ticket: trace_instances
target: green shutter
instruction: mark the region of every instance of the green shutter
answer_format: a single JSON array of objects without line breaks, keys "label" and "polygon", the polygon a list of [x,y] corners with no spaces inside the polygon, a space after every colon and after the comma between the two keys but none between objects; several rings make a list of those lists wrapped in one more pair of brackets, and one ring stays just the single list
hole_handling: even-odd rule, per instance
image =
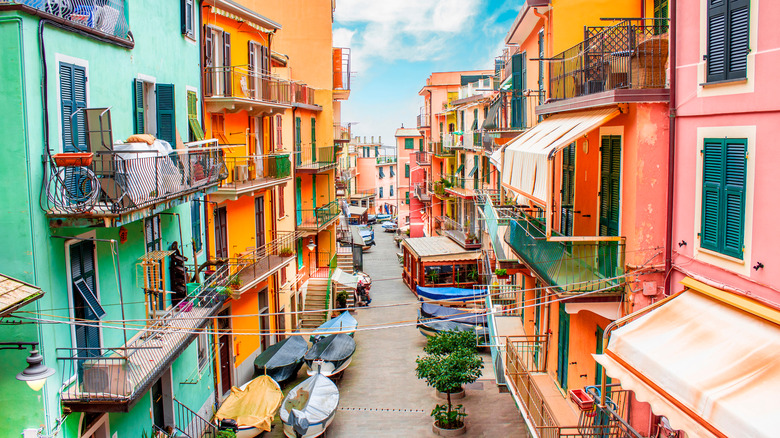
[{"label": "green shutter", "polygon": [[410,167],[408,163],[406,163],[405,166],[405,177],[408,178],[410,177]]},{"label": "green shutter", "polygon": [[405,141],[405,149],[414,149],[414,142],[412,138],[406,138]]},{"label": "green shutter", "polygon": [[174,84],[156,84],[156,100],[157,138],[167,141],[172,147],[176,146],[175,104],[174,91]]},{"label": "green shutter", "polygon": [[144,82],[135,78],[133,82],[134,104],[134,134],[141,134],[145,133],[144,97]]},{"label": "green shutter", "polygon": [[747,161],[747,141],[743,139],[704,139],[703,159],[701,239],[701,247],[740,259],[743,257]]},{"label": "green shutter", "polygon": [[621,136],[603,136],[601,150],[601,180],[600,195],[601,199],[600,218],[600,235],[605,236],[619,236],[620,179]]},{"label": "green shutter", "polygon": [[747,73],[746,60],[749,49],[749,0],[708,0],[707,19],[707,81],[711,82],[735,79],[745,78]]},{"label": "green shutter", "polygon": [[86,108],[86,73],[85,68],[74,64],[60,63],[59,67],[62,134],[63,152],[72,152],[87,151],[85,117],[84,112],[78,110]]}]

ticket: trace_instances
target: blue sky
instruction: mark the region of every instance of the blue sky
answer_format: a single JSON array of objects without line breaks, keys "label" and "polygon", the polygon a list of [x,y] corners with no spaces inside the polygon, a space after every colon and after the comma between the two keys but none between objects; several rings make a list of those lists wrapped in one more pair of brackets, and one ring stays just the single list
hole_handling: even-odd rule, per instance
[{"label": "blue sky", "polygon": [[382,144],[394,144],[394,132],[402,123],[407,127],[416,127],[416,120],[423,98],[417,94],[431,72],[484,69],[492,69],[494,57],[500,54],[504,36],[525,1],[475,0],[337,0],[334,27],[334,46],[352,48],[353,75],[351,97],[343,104],[342,122],[359,122],[353,126],[353,135],[366,136],[382,136]]}]

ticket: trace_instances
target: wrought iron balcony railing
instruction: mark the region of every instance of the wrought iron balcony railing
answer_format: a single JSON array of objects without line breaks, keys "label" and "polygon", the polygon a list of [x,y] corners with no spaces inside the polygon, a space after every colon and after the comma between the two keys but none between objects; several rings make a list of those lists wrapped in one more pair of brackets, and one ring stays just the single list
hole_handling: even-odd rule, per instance
[{"label": "wrought iron balcony railing", "polygon": [[336,155],[336,150],[335,146],[317,147],[307,147],[303,146],[300,151],[296,151],[296,170],[308,172],[323,172],[337,167],[338,163]]},{"label": "wrought iron balcony railing", "polygon": [[0,0],[0,6],[9,5],[17,5],[34,9],[39,13],[51,16],[56,19],[61,19],[77,28],[85,28],[110,37],[114,37],[123,40],[132,41],[129,35],[130,28],[126,18],[125,0],[73,0],[63,1],[41,0]]},{"label": "wrought iron balcony railing", "polygon": [[311,230],[318,231],[327,226],[335,220],[340,213],[340,208],[337,201],[332,201],[327,204],[313,209],[302,209],[298,210],[298,228],[302,230]]},{"label": "wrought iron balcony railing", "polygon": [[667,19],[649,19],[628,19],[612,26],[586,28],[584,41],[552,57],[550,64],[550,99],[566,99],[616,89],[667,88],[667,82],[665,65],[668,59]]},{"label": "wrought iron balcony railing", "polygon": [[283,182],[291,177],[291,167],[290,154],[275,154],[244,157],[224,157],[227,173],[227,177],[220,184],[220,191],[234,191],[238,192],[252,190],[261,187],[269,186]]},{"label": "wrought iron balcony railing", "polygon": [[605,294],[621,293],[625,281],[622,277],[625,271],[625,241],[622,237],[615,240],[564,240],[567,238],[556,233],[556,240],[547,240],[544,220],[519,209],[517,219],[512,219],[503,238],[525,263],[550,286],[562,294],[576,294],[586,292],[597,292]]},{"label": "wrought iron balcony railing", "polygon": [[132,330],[136,335],[122,347],[110,348],[57,348],[58,353],[64,355],[57,358],[62,362],[64,388],[61,393],[62,405],[75,412],[126,412],[145,394],[151,386],[196,337],[199,330],[211,322],[211,318],[218,312],[229,293],[228,286],[233,278],[230,274],[230,266],[225,264],[192,291],[182,300],[161,316],[148,320],[146,328]]},{"label": "wrought iron balcony railing", "polygon": [[174,150],[168,154],[148,149],[132,149],[97,151],[87,155],[82,159],[72,159],[73,154],[60,154],[44,157],[44,184],[40,201],[43,209],[49,217],[106,217],[117,216],[164,202],[215,186],[221,180],[227,177],[225,162],[215,140],[187,143],[185,148]]}]

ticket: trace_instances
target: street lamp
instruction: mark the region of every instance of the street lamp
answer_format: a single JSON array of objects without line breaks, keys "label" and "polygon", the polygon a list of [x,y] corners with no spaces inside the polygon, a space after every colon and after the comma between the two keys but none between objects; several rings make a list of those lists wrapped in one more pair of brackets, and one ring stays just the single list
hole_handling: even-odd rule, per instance
[{"label": "street lamp", "polygon": [[38,342],[27,343],[23,342],[2,342],[0,345],[0,350],[13,349],[24,349],[26,346],[31,348],[30,356],[26,359],[28,364],[26,368],[16,376],[17,380],[26,382],[31,389],[35,391],[39,391],[44,386],[46,379],[54,374],[55,370],[42,364],[43,360],[43,356],[37,350]]}]

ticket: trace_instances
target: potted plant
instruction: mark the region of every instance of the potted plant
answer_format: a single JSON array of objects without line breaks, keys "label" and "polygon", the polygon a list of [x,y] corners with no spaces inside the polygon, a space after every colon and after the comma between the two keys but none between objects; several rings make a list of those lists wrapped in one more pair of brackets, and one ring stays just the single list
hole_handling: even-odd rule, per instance
[{"label": "potted plant", "polygon": [[287,247],[281,249],[279,255],[282,257],[289,257],[293,255],[293,251],[291,248]]},{"label": "potted plant", "polygon": [[499,268],[495,270],[494,273],[499,279],[507,279],[509,276],[507,270],[502,268]]},{"label": "potted plant", "polygon": [[339,309],[343,309],[346,308],[349,294],[345,291],[341,291],[337,293],[336,298],[336,302]]}]

